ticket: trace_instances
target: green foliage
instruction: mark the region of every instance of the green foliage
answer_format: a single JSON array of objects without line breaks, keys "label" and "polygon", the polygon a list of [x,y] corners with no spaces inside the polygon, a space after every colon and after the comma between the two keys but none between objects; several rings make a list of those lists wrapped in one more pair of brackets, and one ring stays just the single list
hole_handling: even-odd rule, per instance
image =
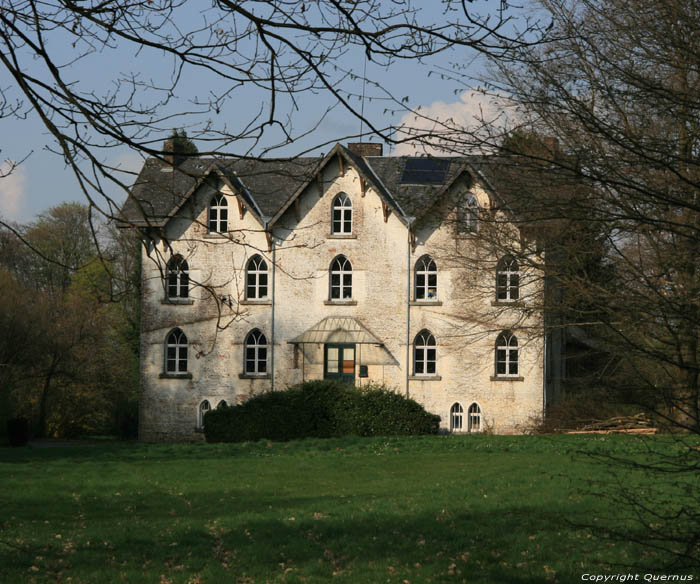
[{"label": "green foliage", "polygon": [[205,434],[208,442],[237,442],[264,439],[284,441],[308,437],[324,438],[350,435],[367,436],[427,434],[437,434],[440,417],[426,412],[421,404],[381,387],[356,388],[329,381],[318,380],[303,383],[284,391],[261,394],[241,405],[209,411],[205,417]]},{"label": "green foliage", "polygon": [[173,128],[173,132],[168,139],[173,142],[173,153],[181,155],[196,155],[198,152],[196,145],[189,139],[185,130],[182,129],[178,130]]}]

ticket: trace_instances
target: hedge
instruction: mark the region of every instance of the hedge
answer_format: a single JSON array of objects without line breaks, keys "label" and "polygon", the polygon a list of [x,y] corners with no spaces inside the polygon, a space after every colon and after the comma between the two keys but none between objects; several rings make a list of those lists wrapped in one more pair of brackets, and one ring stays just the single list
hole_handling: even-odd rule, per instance
[{"label": "hedge", "polygon": [[368,436],[395,435],[437,434],[441,417],[427,412],[421,405],[381,386],[357,388],[323,380],[306,382],[282,391],[265,393],[254,397],[243,404],[231,407],[223,407],[206,413],[204,420],[204,431],[207,442],[238,442],[264,439],[284,441],[309,437],[336,437],[349,435]]}]

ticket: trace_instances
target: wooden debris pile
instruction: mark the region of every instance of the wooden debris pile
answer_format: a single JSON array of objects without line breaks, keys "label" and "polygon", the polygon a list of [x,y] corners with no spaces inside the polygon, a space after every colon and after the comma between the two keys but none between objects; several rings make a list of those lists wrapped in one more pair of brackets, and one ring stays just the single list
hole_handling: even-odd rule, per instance
[{"label": "wooden debris pile", "polygon": [[652,426],[651,418],[643,413],[630,416],[617,416],[605,420],[592,422],[584,425],[579,428],[571,430],[564,430],[563,432],[569,434],[653,434],[657,433],[658,429]]}]

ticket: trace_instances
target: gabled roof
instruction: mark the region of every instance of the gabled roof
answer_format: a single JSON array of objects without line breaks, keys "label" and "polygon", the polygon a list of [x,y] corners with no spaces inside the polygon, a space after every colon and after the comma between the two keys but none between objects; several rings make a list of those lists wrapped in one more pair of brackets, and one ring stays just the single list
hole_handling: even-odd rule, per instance
[{"label": "gabled roof", "polygon": [[238,159],[190,158],[173,168],[156,159],[147,159],[122,210],[122,220],[138,225],[163,226],[184,204],[193,193],[210,177],[223,181],[239,196],[257,219],[264,224],[273,224],[318,176],[322,169],[337,157],[342,157],[344,163],[353,166],[358,173],[378,194],[391,211],[405,224],[428,214],[433,206],[464,172],[468,172],[474,178],[483,180],[487,188],[493,184],[491,175],[496,168],[491,164],[483,164],[483,157],[440,157],[435,160],[446,161],[446,171],[436,184],[410,184],[402,179],[407,162],[415,157],[360,156],[338,144],[324,157],[305,157],[286,159]]}]

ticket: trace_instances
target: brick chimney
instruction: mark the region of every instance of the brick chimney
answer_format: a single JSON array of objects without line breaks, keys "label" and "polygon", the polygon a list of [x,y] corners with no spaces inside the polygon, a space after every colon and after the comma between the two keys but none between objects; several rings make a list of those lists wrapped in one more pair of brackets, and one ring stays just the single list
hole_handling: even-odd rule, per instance
[{"label": "brick chimney", "polygon": [[350,151],[362,157],[371,156],[383,156],[383,146],[381,143],[363,142],[358,142],[356,143],[348,143],[347,146]]},{"label": "brick chimney", "polygon": [[164,141],[163,146],[163,158],[166,165],[177,166],[183,162],[188,156],[175,152],[175,144],[174,140],[170,139]]}]

